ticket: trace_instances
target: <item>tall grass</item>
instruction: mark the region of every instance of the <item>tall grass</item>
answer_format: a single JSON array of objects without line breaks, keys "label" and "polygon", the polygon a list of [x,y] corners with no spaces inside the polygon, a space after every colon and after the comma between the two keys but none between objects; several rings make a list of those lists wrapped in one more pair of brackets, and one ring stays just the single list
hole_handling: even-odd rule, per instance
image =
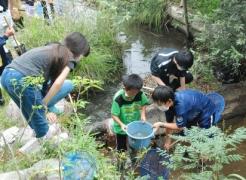
[{"label": "tall grass", "polygon": [[190,0],[188,1],[187,1],[189,9],[192,12],[197,11],[201,13],[203,15],[211,16],[218,7],[219,9],[219,7],[221,0],[201,0],[203,1],[199,0]]},{"label": "tall grass", "polygon": [[167,14],[166,7],[167,9],[167,1],[165,0],[157,0],[153,1],[147,0],[141,0],[137,1],[136,1],[131,11],[132,17],[132,21],[136,22],[134,23],[146,24],[150,26],[150,27],[154,27],[156,29],[160,29],[163,27],[163,23],[165,23],[165,21]]},{"label": "tall grass", "polygon": [[97,9],[107,9],[114,10],[117,15],[118,16],[114,19],[119,23],[141,24],[147,25],[152,28],[158,30],[160,30],[165,22],[166,21],[167,13],[166,8],[167,10],[167,0],[130,0],[132,1],[126,0],[84,0],[90,4],[93,3],[99,8]]},{"label": "tall grass", "polygon": [[81,14],[81,16],[74,17],[68,16],[58,17],[49,25],[41,19],[27,17],[25,24],[25,29],[18,34],[18,37],[21,42],[25,44],[28,49],[36,47],[42,46],[48,42],[61,41],[68,33],[76,31],[83,33],[89,41],[91,48],[91,52],[90,56],[83,61],[75,71],[72,75],[81,75],[94,78],[106,83],[113,82],[117,80],[121,73],[122,64],[121,57],[121,46],[116,40],[116,36],[117,32],[110,18],[108,14],[96,13],[93,15],[94,19]]}]

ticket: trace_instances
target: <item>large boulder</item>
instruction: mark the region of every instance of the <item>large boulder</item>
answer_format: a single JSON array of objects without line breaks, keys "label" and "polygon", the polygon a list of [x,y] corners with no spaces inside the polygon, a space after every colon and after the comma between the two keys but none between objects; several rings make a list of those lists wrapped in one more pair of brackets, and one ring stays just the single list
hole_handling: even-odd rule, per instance
[{"label": "large boulder", "polygon": [[229,120],[237,116],[242,116],[246,114],[246,82],[239,82],[241,83],[229,84],[223,85],[219,92],[221,94],[224,96],[226,105],[225,104],[225,109],[223,113],[223,117],[225,120]]}]

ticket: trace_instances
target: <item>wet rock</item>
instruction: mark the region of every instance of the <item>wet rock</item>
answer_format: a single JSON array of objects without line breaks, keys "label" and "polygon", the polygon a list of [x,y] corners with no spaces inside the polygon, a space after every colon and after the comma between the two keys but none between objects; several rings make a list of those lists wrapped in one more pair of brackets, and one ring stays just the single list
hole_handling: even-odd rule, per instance
[{"label": "wet rock", "polygon": [[225,109],[225,110],[223,113],[223,117],[226,121],[227,120],[231,119],[237,116],[242,116],[246,114],[246,82],[239,82],[241,83],[229,84],[223,85],[219,92],[220,93],[224,96],[226,104]]},{"label": "wet rock", "polygon": [[[184,9],[173,5],[171,6],[169,6],[167,11],[170,16],[175,20],[185,25],[184,10]],[[202,20],[203,19],[199,19],[197,18],[193,20],[190,20],[190,27],[194,30],[198,32],[201,32],[205,30],[205,25]],[[183,29],[183,27],[181,26],[179,27]]]},{"label": "wet rock", "polygon": [[92,133],[107,133],[107,126],[108,128],[107,123],[108,119],[105,120],[93,123],[87,126],[86,126],[85,130]]}]

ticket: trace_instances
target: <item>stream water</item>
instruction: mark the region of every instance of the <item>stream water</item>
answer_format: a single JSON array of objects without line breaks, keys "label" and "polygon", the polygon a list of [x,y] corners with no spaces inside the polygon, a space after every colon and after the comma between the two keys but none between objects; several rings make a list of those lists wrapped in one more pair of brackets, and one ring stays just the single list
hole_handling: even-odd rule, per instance
[{"label": "stream water", "polygon": [[[224,167],[223,171],[225,175],[231,174],[234,173],[238,174],[246,178],[246,141],[245,141],[239,145],[236,153],[237,153],[243,156],[245,158],[242,160],[237,162],[231,163],[225,166]],[[226,121],[225,123],[225,127],[222,128],[229,131],[229,132],[233,132],[236,129],[240,127],[246,127],[246,115],[242,117],[236,117],[232,119]]]},{"label": "stream water", "polygon": [[[142,27],[133,27],[126,29],[118,35],[118,39],[129,44],[125,49],[122,58],[124,63],[125,69],[124,74],[129,74],[134,73],[138,74],[142,77],[145,77],[150,71],[150,60],[152,56],[162,48],[175,48],[179,50],[185,47],[186,40],[183,34],[173,29],[169,29],[169,32],[161,33],[156,33],[150,32],[147,28],[140,26]],[[90,99],[90,103],[87,108],[86,113],[89,117],[92,123],[95,122],[101,121],[110,117],[110,111],[112,99],[116,91],[120,88],[120,84],[114,84],[116,85],[111,85],[105,88],[104,92],[98,93],[94,98]],[[233,173],[237,173],[246,178],[246,157],[242,161],[229,164],[229,165],[224,166],[223,173],[226,175]],[[82,5],[80,0],[74,0],[72,4],[73,8],[72,15],[76,14],[80,16],[85,13],[87,17],[90,16],[93,22],[93,18],[96,11]],[[223,129],[232,132],[237,128],[246,126],[246,116],[242,117],[237,117],[233,119],[227,120],[224,124]],[[66,0],[56,0],[56,5],[57,11],[59,11],[71,6],[70,2]],[[246,142],[239,144],[237,153],[246,156]],[[171,179],[178,179],[175,176]]]},{"label": "stream water", "polygon": [[[129,74],[134,73],[138,74],[143,77],[150,73],[150,60],[152,56],[162,48],[173,47],[171,48],[183,49],[185,42],[185,38],[183,34],[177,31],[173,30],[168,33],[156,34],[149,31],[143,27],[131,27],[130,29],[126,29],[124,33],[122,31],[117,38],[121,41],[125,41],[129,44],[124,51],[123,56],[123,60],[125,68],[124,74]],[[110,111],[113,96],[117,91],[120,87],[120,83],[115,85],[111,85],[105,88],[104,92],[98,94],[87,107],[87,115],[89,115],[92,122],[101,121],[110,117],[111,116]]]},{"label": "stream water", "polygon": [[[123,56],[123,60],[125,68],[124,74],[136,73],[144,77],[151,71],[149,69],[150,65],[150,59],[156,52],[162,48],[169,47],[180,49],[184,48],[185,42],[185,38],[183,34],[172,29],[169,33],[155,34],[142,27],[132,27],[124,32],[119,34],[119,40],[125,41],[129,43],[129,47],[125,49]],[[92,122],[101,121],[110,117],[110,110],[111,106],[112,98],[115,92],[120,88],[120,84],[116,84],[105,88],[105,91],[96,96],[96,98],[92,100],[91,104],[88,106],[87,113],[89,115]],[[229,164],[224,167],[223,172],[226,175],[236,173],[246,177],[246,159],[244,158],[242,161]],[[246,117],[237,117],[231,120],[227,120],[224,124],[224,129],[232,131],[239,127],[246,127]],[[245,157],[246,154],[246,142],[240,144],[237,152]],[[173,179],[177,179],[176,172],[172,178]]]}]

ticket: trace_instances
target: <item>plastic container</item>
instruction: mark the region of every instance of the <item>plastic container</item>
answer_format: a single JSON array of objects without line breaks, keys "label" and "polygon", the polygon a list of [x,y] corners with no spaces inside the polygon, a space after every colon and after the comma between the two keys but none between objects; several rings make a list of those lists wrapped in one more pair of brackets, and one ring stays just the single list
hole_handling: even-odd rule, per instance
[{"label": "plastic container", "polygon": [[80,179],[87,180],[93,180],[94,176],[96,172],[96,164],[95,160],[89,153],[85,152],[69,152],[71,153],[67,153],[63,159],[62,163],[63,177],[64,180],[82,180]]},{"label": "plastic container", "polygon": [[128,142],[131,147],[137,150],[144,148],[146,148],[150,145],[152,137],[154,137],[154,132],[151,124],[147,122],[143,123],[142,121],[135,121],[133,122],[132,122],[127,125],[127,129],[126,133],[128,136]]},{"label": "plastic container", "polygon": [[209,93],[208,92],[207,97],[211,99],[211,100],[215,105],[215,109],[214,120],[212,125],[215,125],[220,121],[222,112],[224,111],[225,105],[225,101],[223,97],[223,96],[220,95],[220,94],[213,92],[214,93]]},{"label": "plastic container", "polygon": [[43,8],[40,1],[39,1],[35,3],[35,12],[38,17],[43,17]]}]

